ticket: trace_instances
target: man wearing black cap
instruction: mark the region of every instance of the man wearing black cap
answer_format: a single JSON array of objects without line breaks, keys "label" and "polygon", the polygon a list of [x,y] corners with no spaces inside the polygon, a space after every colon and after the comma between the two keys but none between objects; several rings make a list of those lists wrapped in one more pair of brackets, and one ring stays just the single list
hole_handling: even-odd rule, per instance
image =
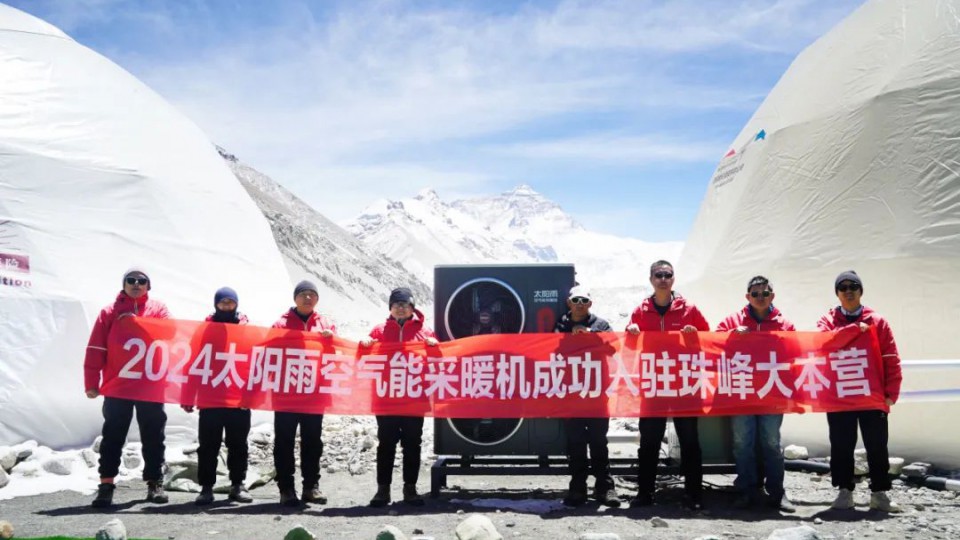
[{"label": "man wearing black cap", "polygon": [[[198,430],[199,446],[197,453],[198,461],[198,479],[202,490],[194,502],[198,505],[208,505],[214,501],[213,487],[216,482],[216,471],[222,442],[226,443],[228,453],[227,464],[231,486],[227,499],[237,502],[248,503],[253,500],[244,485],[248,464],[248,452],[247,439],[251,425],[251,410],[242,408],[217,407],[200,409]],[[249,324],[247,317],[238,311],[238,295],[231,287],[223,287],[215,292],[214,303],[215,311],[206,317],[205,321],[243,325]],[[191,405],[183,405],[183,410],[189,413],[195,408]]]},{"label": "man wearing black cap", "polygon": [[[888,424],[887,413],[881,410],[827,412],[831,450],[830,468],[833,486],[839,488],[839,494],[831,506],[836,509],[850,509],[854,507],[854,454],[857,441],[857,428],[858,424],[863,437],[868,461],[871,491],[870,508],[890,513],[901,512],[902,508],[890,499],[887,493],[892,485],[888,472]],[[838,331],[855,324],[863,332],[868,331],[871,326],[875,327],[882,357],[882,374],[880,378],[883,382],[887,406],[891,406],[898,400],[902,378],[899,353],[890,327],[886,320],[870,308],[862,305],[863,282],[853,270],[840,273],[835,281],[835,293],[841,303],[820,319],[817,326],[822,331]]]},{"label": "man wearing black cap", "polygon": [[[323,450],[322,431],[323,414],[316,414],[276,411],[274,418],[275,439],[274,458],[281,504],[288,506],[296,506],[300,505],[294,485],[295,459],[294,455],[297,427],[300,427],[301,446],[300,451],[303,486],[302,501],[324,504],[328,501],[319,489],[320,465]],[[336,335],[336,326],[329,320],[315,311],[318,298],[317,287],[312,282],[305,280],[298,283],[294,290],[295,306],[290,308],[272,327],[315,332],[326,338]]]},{"label": "man wearing black cap", "polygon": [[[579,506],[587,502],[587,482],[591,466],[595,478],[594,499],[607,506],[619,507],[621,503],[617,495],[612,477],[610,473],[607,435],[609,428],[609,416],[600,418],[569,418],[564,420],[569,464],[571,475],[568,493],[562,502],[568,506]],[[579,285],[570,289],[567,301],[568,310],[555,325],[554,332],[575,334],[595,332],[608,332],[612,331],[607,321],[590,312],[592,305],[592,294],[586,287]],[[588,446],[590,455],[588,460]]]},{"label": "man wearing black cap", "polygon": [[[122,451],[135,409],[141,437],[144,463],[143,478],[148,484],[147,501],[159,504],[169,502],[162,483],[165,447],[164,436],[166,417],[162,403],[104,397],[102,412],[104,419],[100,449],[99,473],[101,478],[97,494],[92,503],[92,507],[103,508],[111,506],[115,488],[114,478],[118,474]],[[152,282],[143,268],[133,267],[123,274],[122,289],[112,304],[102,309],[93,326],[86,351],[84,366],[85,390],[86,396],[91,399],[98,397],[101,384],[101,375],[107,364],[107,341],[111,328],[117,320],[128,316],[164,319],[169,318],[167,307],[161,302],[147,297]]]},{"label": "man wearing black cap", "polygon": [[[377,464],[377,476],[378,490],[369,503],[371,507],[382,507],[390,503],[393,466],[396,454],[396,447],[399,441],[403,451],[403,502],[419,507],[424,504],[423,498],[418,494],[416,486],[421,466],[421,447],[424,418],[420,416],[399,416],[377,415],[378,433]],[[409,342],[424,342],[429,346],[434,346],[438,343],[432,330],[424,326],[425,317],[415,306],[415,301],[409,288],[396,288],[391,292],[388,303],[390,314],[386,321],[372,329],[368,337],[360,342],[361,346],[368,347],[374,342],[394,343]]]}]

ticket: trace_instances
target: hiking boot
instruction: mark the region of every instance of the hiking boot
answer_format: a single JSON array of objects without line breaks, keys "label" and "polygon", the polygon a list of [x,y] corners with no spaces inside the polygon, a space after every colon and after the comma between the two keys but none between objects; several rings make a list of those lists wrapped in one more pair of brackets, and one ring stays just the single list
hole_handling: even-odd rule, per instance
[{"label": "hiking boot", "polygon": [[304,486],[302,497],[302,501],[305,503],[327,504],[327,497],[325,497],[317,485],[312,486]]},{"label": "hiking boot", "polygon": [[785,493],[780,496],[771,496],[769,500],[769,506],[772,508],[784,513],[796,513],[796,508],[792,502],[788,498]]},{"label": "hiking boot", "polygon": [[112,506],[112,500],[115,489],[115,484],[111,483],[102,483],[98,485],[97,494],[91,504],[92,507],[97,508],[106,508]]},{"label": "hiking boot", "polygon": [[228,499],[235,502],[244,503],[249,503],[253,502],[253,498],[242,484],[233,484],[228,495]]},{"label": "hiking boot", "polygon": [[651,493],[638,493],[630,502],[630,508],[637,508],[649,506],[653,505],[655,501],[654,495]]},{"label": "hiking boot", "polygon": [[696,512],[702,511],[704,507],[703,502],[701,497],[697,496],[690,496],[688,495],[684,497],[682,502],[683,506],[689,510]]},{"label": "hiking boot", "polygon": [[208,505],[214,501],[214,497],[213,490],[212,486],[203,486],[199,494],[195,500],[195,504],[199,506]]},{"label": "hiking boot", "polygon": [[615,489],[611,487],[612,488],[606,489],[594,490],[594,498],[603,505],[616,508],[621,507],[621,502],[617,494]]},{"label": "hiking boot", "polygon": [[288,507],[300,507],[300,502],[296,490],[292,487],[287,488],[280,488],[280,505]]},{"label": "hiking boot", "polygon": [[841,488],[837,496],[831,505],[831,509],[842,510],[852,509],[855,506],[853,494],[851,490],[845,488]]},{"label": "hiking boot", "polygon": [[588,499],[586,489],[584,486],[583,488],[571,488],[563,500],[563,505],[571,507],[577,507],[586,503]]},{"label": "hiking boot", "polygon": [[890,499],[886,491],[882,491],[872,492],[869,506],[871,509],[889,513],[899,513],[903,511],[902,507]]},{"label": "hiking boot", "polygon": [[391,502],[390,485],[386,484],[387,485],[379,485],[376,493],[370,501],[369,506],[372,507],[383,507]]},{"label": "hiking boot", "polygon": [[147,481],[147,487],[148,485],[146,500],[156,504],[165,504],[169,502],[169,498],[164,489],[161,481]]},{"label": "hiking boot", "polygon": [[413,506],[423,506],[425,502],[422,496],[417,491],[416,484],[404,484],[402,494],[403,492],[403,502]]}]

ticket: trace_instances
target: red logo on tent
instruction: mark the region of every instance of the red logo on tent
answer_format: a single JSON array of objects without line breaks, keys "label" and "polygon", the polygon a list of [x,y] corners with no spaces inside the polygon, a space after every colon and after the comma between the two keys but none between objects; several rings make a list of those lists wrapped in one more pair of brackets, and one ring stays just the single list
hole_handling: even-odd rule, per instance
[{"label": "red logo on tent", "polygon": [[736,152],[735,150],[731,148],[728,153],[723,157],[725,158],[730,157],[736,154]]},{"label": "red logo on tent", "polygon": [[30,269],[29,260],[29,256],[4,253],[0,253],[0,270],[4,270],[15,271],[25,273],[29,273]]}]

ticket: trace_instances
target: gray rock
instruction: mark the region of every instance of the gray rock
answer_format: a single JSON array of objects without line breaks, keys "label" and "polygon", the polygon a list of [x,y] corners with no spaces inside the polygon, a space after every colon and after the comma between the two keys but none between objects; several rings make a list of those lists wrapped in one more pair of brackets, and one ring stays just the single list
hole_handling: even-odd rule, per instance
[{"label": "gray rock", "polygon": [[283,540],[317,540],[315,536],[311,533],[304,527],[301,524],[288,531]]},{"label": "gray rock", "polygon": [[894,457],[890,457],[889,460],[889,474],[894,476],[900,475],[906,461],[902,458]]},{"label": "gray rock", "polygon": [[930,467],[930,464],[922,462],[915,462],[902,468],[902,474],[908,477],[922,477],[926,476]]},{"label": "gray rock", "polygon": [[257,469],[256,475],[251,474],[255,469],[251,467],[248,471],[245,481],[247,485],[247,489],[252,490],[265,485],[272,481],[276,476],[276,470],[272,467],[270,467],[265,470]]},{"label": "gray rock", "polygon": [[455,530],[457,540],[503,540],[503,536],[498,532],[490,519],[483,515],[473,514],[459,524],[458,524]]},{"label": "gray rock", "polygon": [[390,525],[385,525],[378,533],[375,540],[408,540],[408,538],[401,530],[394,526]]},{"label": "gray rock", "polygon": [[183,447],[182,452],[185,455],[196,455],[198,451],[199,447],[199,443],[193,443]]},{"label": "gray rock", "polygon": [[102,434],[101,436],[97,436],[90,446],[90,449],[97,453],[99,453],[100,447],[102,440]]},{"label": "gray rock", "polygon": [[41,462],[41,466],[43,470],[52,474],[57,475],[66,476],[72,474],[75,461],[74,456],[61,454],[50,456]]},{"label": "gray rock", "polygon": [[143,462],[141,456],[137,454],[124,454],[122,459],[124,467],[129,470],[133,470],[138,468]]},{"label": "gray rock", "polygon": [[165,482],[165,489],[169,491],[179,492],[198,493],[200,492],[201,488],[198,483],[188,478],[178,478]]},{"label": "gray rock", "polygon": [[15,469],[18,473],[26,477],[35,477],[39,475],[42,469],[39,462],[34,461],[30,461],[28,462],[22,462],[18,463]]},{"label": "gray rock", "polygon": [[10,478],[7,472],[2,468],[0,468],[0,488],[2,488],[9,484]]},{"label": "gray rock", "polygon": [[806,525],[801,526],[774,530],[766,540],[823,540],[821,535],[816,530],[811,527]]},{"label": "gray rock", "polygon": [[198,464],[194,461],[185,460],[181,461],[169,462],[167,464],[166,482],[171,482],[178,479],[188,479],[198,483]]},{"label": "gray rock", "polygon": [[662,528],[669,527],[668,522],[662,518],[658,517],[652,517],[649,521],[652,527],[658,528]]},{"label": "gray rock", "polygon": [[783,449],[784,458],[794,460],[803,460],[808,459],[809,455],[808,449],[806,447],[795,445],[790,445]]},{"label": "gray rock", "polygon": [[0,520],[0,539],[6,540],[14,537],[14,529],[11,523],[4,520]]},{"label": "gray rock", "polygon": [[12,447],[17,453],[17,460],[21,461],[29,458],[38,447],[38,442],[34,440],[30,440],[19,444]]},{"label": "gray rock", "polygon": [[855,475],[865,475],[869,473],[869,465],[867,459],[866,450],[862,448],[855,449],[854,457],[855,461],[854,466],[854,471]]},{"label": "gray rock", "polygon": [[98,466],[99,460],[99,456],[96,452],[89,448],[84,448],[86,449],[81,450],[81,456],[86,466],[90,468]]},{"label": "gray rock", "polygon": [[109,521],[97,531],[95,538],[98,540],[127,540],[127,532],[124,525],[120,519],[114,519]]},{"label": "gray rock", "polygon": [[613,533],[583,533],[577,538],[580,540],[620,540],[620,535]]},{"label": "gray rock", "polygon": [[7,446],[0,447],[0,469],[10,472],[17,462],[18,456],[18,452],[12,448]]},{"label": "gray rock", "polygon": [[371,436],[365,436],[362,441],[361,446],[362,450],[369,450],[375,447],[377,442],[375,438]]}]

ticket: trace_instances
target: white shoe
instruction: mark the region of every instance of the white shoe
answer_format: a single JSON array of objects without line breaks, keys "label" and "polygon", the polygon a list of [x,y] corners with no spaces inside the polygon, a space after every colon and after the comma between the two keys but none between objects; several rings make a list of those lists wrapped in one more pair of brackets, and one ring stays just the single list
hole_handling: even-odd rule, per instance
[{"label": "white shoe", "polygon": [[[839,510],[845,510],[854,508],[855,505],[854,500],[853,493],[850,489],[841,488],[836,498],[831,505],[831,508]],[[873,500],[871,500],[872,505]]]},{"label": "white shoe", "polygon": [[891,500],[885,491],[872,492],[869,507],[872,509],[889,513],[899,513],[904,510],[895,502]]}]

